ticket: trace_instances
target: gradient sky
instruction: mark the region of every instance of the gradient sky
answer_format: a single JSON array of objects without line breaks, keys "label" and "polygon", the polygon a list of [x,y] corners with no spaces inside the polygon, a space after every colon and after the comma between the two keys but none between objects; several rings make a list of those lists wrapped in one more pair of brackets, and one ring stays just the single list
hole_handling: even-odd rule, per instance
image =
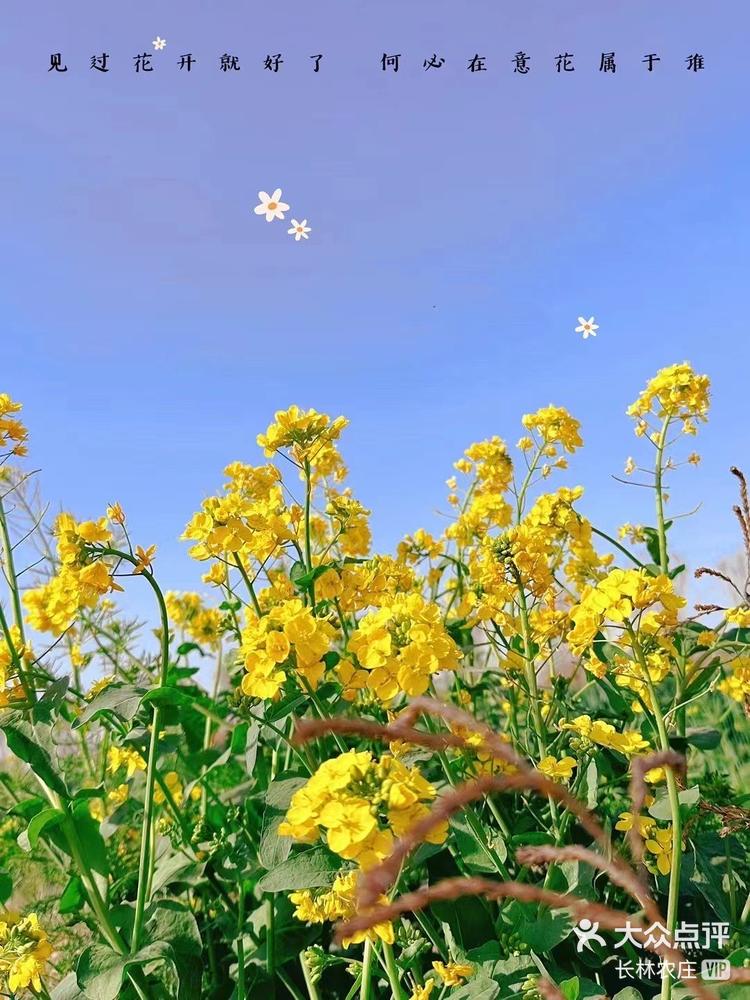
[{"label": "gradient sky", "polygon": [[[680,472],[672,497],[675,512],[704,504],[675,538],[697,562],[736,550],[731,462],[750,467],[747,427],[748,371],[748,6],[739,2],[538,0],[524,4],[486,0],[318,0],[263,7],[238,0],[133,2],[6,0],[0,42],[1,389],[24,401],[34,466],[42,467],[46,497],[82,516],[97,516],[113,498],[127,509],[135,541],[159,544],[157,572],[165,587],[194,588],[200,579],[177,535],[204,495],[215,490],[228,460],[258,461],[255,435],[293,401],[352,419],[342,445],[356,493],[372,509],[376,547],[389,548],[407,531],[436,524],[452,462],[470,442],[495,433],[516,442],[521,414],[553,401],[581,419],[586,446],[559,482],[585,484],[584,510],[604,527],[652,519],[649,494],[612,481],[628,454],[643,455],[623,411],[658,367],[687,359],[714,380],[713,418],[697,443],[705,465]],[[258,190],[277,187],[314,232],[300,244],[252,213]],[[150,75],[135,75],[131,59],[158,35],[168,40]],[[600,336],[584,343],[573,331],[579,314],[596,315]],[[575,55],[577,72],[557,76],[553,57],[565,49]],[[224,75],[216,67],[223,51],[239,55],[242,72]],[[514,76],[510,59],[520,49],[530,54],[532,73]],[[383,51],[403,55],[398,75],[379,70]],[[469,74],[465,64],[475,52],[487,56],[488,73]],[[599,54],[615,50],[617,74],[598,73]],[[90,56],[108,51],[111,73],[89,71]],[[705,55],[705,71],[688,73],[684,60],[693,51]],[[443,70],[424,73],[422,61],[435,52],[447,58]],[[48,73],[49,53],[61,51],[68,74]],[[267,52],[286,59],[278,75],[262,70]],[[175,62],[188,51],[198,60],[189,77]],[[647,51],[662,56],[652,75],[640,63]],[[324,52],[320,74],[312,75],[309,55]],[[131,607],[145,611],[148,597],[131,592]]]}]

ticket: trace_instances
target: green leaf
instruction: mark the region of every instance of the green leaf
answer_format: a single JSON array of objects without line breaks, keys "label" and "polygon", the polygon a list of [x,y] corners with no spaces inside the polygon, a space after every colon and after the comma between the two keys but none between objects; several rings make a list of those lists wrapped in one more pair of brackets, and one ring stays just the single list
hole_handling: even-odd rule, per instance
[{"label": "green leaf", "polygon": [[735,984],[723,985],[719,984],[718,992],[721,1000],[750,1000],[750,986],[746,984],[734,983]]},{"label": "green leaf", "polygon": [[619,718],[629,718],[631,711],[629,704],[620,692],[620,689],[615,686],[607,677],[603,678],[597,678],[597,687],[602,690],[615,714]]},{"label": "green leaf", "polygon": [[289,777],[282,776],[271,783],[266,794],[266,805],[264,810],[258,852],[258,861],[269,872],[287,860],[293,844],[292,838],[279,836],[278,828],[284,818],[294,793],[305,784],[307,779],[299,776]]},{"label": "green leaf", "polygon": [[103,799],[106,794],[105,788],[102,784],[97,786],[78,789],[75,793],[73,797],[74,802],[98,798]]},{"label": "green leaf", "polygon": [[[660,574],[660,563],[661,555],[658,530],[652,527],[643,527],[643,531],[646,540],[645,542],[647,550],[654,564],[655,575]],[[672,524],[672,521],[667,521],[664,525],[665,536]]]},{"label": "green leaf", "polygon": [[558,911],[551,912],[546,910],[537,913],[533,920],[526,922],[521,933],[522,937],[536,953],[544,955],[549,954],[552,949],[568,937],[572,930],[572,923],[567,913]]},{"label": "green leaf", "polygon": [[193,696],[187,694],[186,689],[173,686],[162,686],[148,691],[141,699],[141,704],[148,704],[155,703],[163,705],[191,705],[194,700]]},{"label": "green leaf", "polygon": [[225,611],[239,611],[242,605],[240,599],[235,601],[224,601],[219,605],[219,609]]},{"label": "green leaf", "polygon": [[612,998],[612,1000],[643,1000],[642,995],[635,987],[628,986],[616,993]]},{"label": "green leaf", "polygon": [[308,700],[306,695],[296,693],[281,699],[278,703],[270,703],[264,717],[269,722],[275,723],[286,717],[298,707],[303,704]]},{"label": "green leaf", "polygon": [[750,627],[737,627],[726,631],[722,637],[723,640],[741,643],[745,645],[750,645]]},{"label": "green leaf", "polygon": [[450,995],[451,1000],[495,1000],[500,994],[500,986],[483,972],[479,972],[461,987],[451,990]]},{"label": "green leaf", "polygon": [[0,904],[5,904],[12,894],[13,890],[13,881],[9,872],[4,869],[0,869]]},{"label": "green leaf", "polygon": [[234,727],[231,737],[230,750],[232,754],[236,754],[244,752],[247,742],[247,736],[249,728],[249,723],[243,722]]},{"label": "green leaf", "polygon": [[708,750],[716,748],[721,743],[721,734],[718,730],[705,728],[688,729],[685,739],[687,743],[698,748]]},{"label": "green leaf", "polygon": [[[700,799],[700,787],[696,785],[679,792],[680,811],[683,818],[690,814]],[[664,793],[657,800],[649,809],[649,813],[653,818],[663,821],[671,821],[671,808],[668,795]]]},{"label": "green leaf", "polygon": [[467,960],[475,964],[480,964],[498,961],[502,953],[499,942],[495,940],[490,940],[466,953]]},{"label": "green leaf", "polygon": [[587,899],[595,899],[595,893],[593,885],[594,869],[586,863],[577,861],[565,861],[558,867],[566,885],[557,886],[554,882],[555,874],[553,869],[551,879],[551,887],[557,888],[561,891],[567,891]]},{"label": "green leaf", "polygon": [[57,679],[48,685],[38,703],[33,707],[33,716],[36,721],[48,722],[51,718],[52,712],[57,710],[64,699],[70,683],[70,678],[66,676]]},{"label": "green leaf", "polygon": [[339,871],[344,867],[340,858],[321,844],[294,854],[281,864],[261,877],[257,885],[258,890],[262,892],[283,892],[331,885]]},{"label": "green leaf", "polygon": [[50,726],[40,723],[32,725],[18,712],[14,712],[4,719],[0,728],[4,731],[8,748],[15,756],[29,765],[34,773],[51,789],[65,798],[69,798],[69,793],[62,775],[57,765],[57,756],[52,747]]},{"label": "green leaf", "polygon": [[87,803],[83,801],[75,804],[72,811],[72,820],[78,839],[82,846],[85,857],[91,869],[105,878],[109,876],[109,866],[106,846],[100,831],[100,824],[92,817]]},{"label": "green leaf", "polygon": [[190,652],[197,651],[204,655],[200,646],[194,642],[184,642],[178,646],[176,652],[178,656],[187,656]]},{"label": "green leaf", "polygon": [[180,904],[172,901],[163,901],[156,909],[153,916],[148,923],[148,937],[168,942],[174,954],[179,986],[176,1000],[190,1000],[201,995],[203,964],[202,941],[196,920],[192,913]]},{"label": "green leaf", "polygon": [[292,775],[283,773],[270,784],[265,797],[266,806],[278,811],[286,811],[291,803],[294,793],[306,783],[308,778]]},{"label": "green leaf", "polygon": [[[493,860],[478,843],[476,837],[464,815],[452,816],[449,825],[462,860],[469,868],[482,872],[496,872],[497,868]],[[501,858],[504,862],[507,851],[503,843]]]},{"label": "green leaf", "polygon": [[290,578],[296,589],[300,591],[307,591],[318,577],[322,575],[330,569],[335,567],[335,563],[331,562],[314,567],[311,571],[307,571],[303,563],[295,562],[290,573]]},{"label": "green leaf", "polygon": [[[75,802],[66,819],[66,823],[73,827],[82,852],[89,866],[98,874],[106,878],[109,874],[108,856],[98,822],[91,816],[87,800]],[[70,831],[56,824],[48,828],[48,839],[62,851],[72,857],[70,840],[68,835]]]},{"label": "green leaf", "polygon": [[580,979],[576,976],[559,983],[560,990],[566,1000],[578,1000],[580,992]]},{"label": "green leaf", "polygon": [[279,835],[278,830],[279,826],[283,820],[283,815],[277,815],[269,820],[264,820],[258,851],[258,860],[261,866],[269,872],[288,859],[293,844],[292,838]]},{"label": "green leaf", "polygon": [[592,648],[595,655],[600,661],[608,665],[612,664],[616,657],[623,655],[621,651],[617,645],[607,640],[602,632],[598,632],[595,637],[592,643]]},{"label": "green leaf", "polygon": [[729,909],[729,894],[727,890],[727,855],[731,860],[731,864],[735,871],[745,863],[746,851],[735,836],[720,837],[716,831],[701,831],[693,840],[694,852],[685,856],[683,863],[686,878],[709,905],[713,911],[712,918],[727,922],[731,920]]},{"label": "green leaf", "polygon": [[76,968],[77,984],[89,1000],[116,1000],[120,995],[124,976],[129,968],[142,966],[148,963],[160,961],[173,961],[171,948],[165,941],[157,941],[147,945],[134,955],[121,955],[105,945],[95,944],[88,947],[81,955]]},{"label": "green leaf", "polygon": [[203,866],[181,854],[164,854],[157,862],[151,889],[151,897],[171,883],[177,881],[189,881],[194,874],[202,870]]},{"label": "green leaf", "polygon": [[602,1000],[606,1000],[606,994],[600,985],[592,980],[585,977],[579,977],[580,986],[579,991],[579,1000],[594,1000],[594,998],[602,998]]},{"label": "green leaf", "polygon": [[260,725],[257,723],[253,723],[247,739],[244,764],[246,771],[249,775],[253,774],[257,757],[260,739]]},{"label": "green leaf", "polygon": [[55,988],[50,995],[50,1000],[85,1000],[85,996],[81,991],[78,985],[75,971],[70,971],[64,978]]},{"label": "green leaf", "polygon": [[131,721],[137,713],[144,690],[131,685],[110,685],[96,695],[73,724],[73,728],[78,728],[92,721],[100,715],[110,711],[126,723]]},{"label": "green leaf", "polygon": [[467,649],[473,645],[473,636],[471,628],[466,627],[466,619],[461,619],[450,622],[446,627],[449,634],[453,640],[460,648]]},{"label": "green leaf", "polygon": [[69,914],[79,912],[86,899],[81,879],[77,876],[73,876],[69,881],[60,898],[58,904],[58,909],[61,914]]},{"label": "green leaf", "polygon": [[58,824],[65,818],[65,814],[62,810],[55,808],[46,808],[37,813],[30,821],[27,829],[18,836],[17,841],[20,847],[28,852],[35,848],[44,829],[49,826]]},{"label": "green leaf", "polygon": [[596,763],[593,758],[587,766],[585,777],[586,799],[586,806],[591,810],[596,808],[598,797],[598,771]]}]

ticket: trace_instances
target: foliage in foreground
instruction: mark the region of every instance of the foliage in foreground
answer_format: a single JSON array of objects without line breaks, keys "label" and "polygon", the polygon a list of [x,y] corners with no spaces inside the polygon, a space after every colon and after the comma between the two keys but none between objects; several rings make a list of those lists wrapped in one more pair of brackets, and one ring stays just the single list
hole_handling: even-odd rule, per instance
[{"label": "foliage in foreground", "polygon": [[[290,407],[258,439],[266,464],[230,464],[221,492],[205,500],[184,531],[213,598],[161,591],[154,566],[156,548],[134,544],[118,503],[96,521],[60,514],[49,529],[29,474],[15,464],[27,451],[19,404],[0,394],[0,543],[7,588],[0,603],[0,724],[8,747],[0,777],[0,985],[6,993],[58,998],[268,997],[424,1000],[562,997],[707,995],[706,985],[679,964],[688,954],[684,926],[707,928],[698,959],[729,958],[733,980],[721,994],[739,1000],[750,952],[748,706],[750,702],[750,601],[747,585],[703,567],[734,595],[729,606],[687,604],[678,585],[686,569],[669,558],[668,475],[699,458],[683,446],[708,416],[709,380],[680,363],[657,373],[628,411],[646,459],[625,466],[654,497],[654,526],[626,525],[612,538],[582,514],[582,488],[546,486],[582,445],[578,421],[554,405],[525,416],[516,455],[497,437],[469,446],[448,482],[446,527],[440,538],[421,529],[403,539],[395,555],[372,555],[368,512],[346,487],[339,442],[347,420]],[[112,594],[136,585],[150,588],[159,616],[156,651],[143,653],[142,628],[117,612]],[[750,572],[750,511],[744,478],[735,470],[740,487],[739,519]],[[579,930],[596,922],[601,935],[582,949]],[[661,941],[647,940],[655,922],[663,925]],[[630,960],[636,972],[624,979],[621,961]]]}]

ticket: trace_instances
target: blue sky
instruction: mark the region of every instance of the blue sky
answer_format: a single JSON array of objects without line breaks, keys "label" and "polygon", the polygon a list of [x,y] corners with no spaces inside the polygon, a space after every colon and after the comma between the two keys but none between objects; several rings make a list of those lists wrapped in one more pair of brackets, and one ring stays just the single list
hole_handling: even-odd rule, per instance
[{"label": "blue sky", "polygon": [[[166,587],[192,588],[199,578],[177,536],[202,497],[215,489],[228,460],[258,460],[255,438],[277,410],[295,402],[351,418],[343,445],[355,491],[372,510],[376,545],[388,549],[407,531],[436,524],[452,462],[470,442],[495,433],[516,442],[521,414],[551,402],[567,406],[582,421],[585,446],[560,482],[585,484],[584,510],[604,527],[650,519],[649,495],[611,480],[638,446],[623,410],[658,367],[687,359],[714,380],[713,418],[697,443],[705,465],[681,472],[673,494],[675,511],[704,505],[675,538],[703,562],[736,550],[730,463],[750,466],[747,438],[748,136],[746,49],[750,12],[739,2],[539,2],[502,6],[491,0],[317,1],[256,10],[237,0],[102,4],[9,1],[0,44],[2,362],[0,388],[24,401],[33,464],[42,468],[45,495],[82,516],[96,516],[112,498],[127,508],[135,541],[159,544],[158,574]],[[252,213],[258,190],[277,188],[313,229],[309,242],[296,244],[280,221],[269,224]],[[168,41],[149,76],[133,73],[132,57],[159,35]],[[581,313],[598,317],[599,337],[583,343],[572,331]],[[565,49],[575,55],[577,72],[557,76],[553,57]],[[240,56],[240,74],[221,74],[216,66],[223,51]],[[532,72],[514,76],[510,59],[520,49],[530,54]],[[383,51],[403,56],[398,75],[379,71]],[[683,60],[692,51],[705,54],[706,70],[689,74]],[[487,56],[488,73],[469,74],[465,64],[475,52]],[[277,75],[262,70],[265,54],[280,52],[286,61]],[[600,53],[615,50],[618,73],[598,73]],[[111,73],[90,72],[89,58],[107,50]],[[444,69],[425,74],[421,63],[434,52],[446,57]],[[68,74],[46,73],[50,53],[61,51]],[[175,63],[188,51],[197,61],[189,77]],[[647,51],[662,56],[652,75],[640,63]],[[323,52],[321,72],[313,76],[308,56]],[[144,611],[148,598],[132,594],[132,607]]]}]

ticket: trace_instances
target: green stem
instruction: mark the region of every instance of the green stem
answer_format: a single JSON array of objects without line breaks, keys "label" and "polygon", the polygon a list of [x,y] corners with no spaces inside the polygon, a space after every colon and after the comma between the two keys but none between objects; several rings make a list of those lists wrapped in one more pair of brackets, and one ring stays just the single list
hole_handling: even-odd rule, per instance
[{"label": "green stem", "polygon": [[414,918],[416,922],[441,958],[446,960],[447,954],[444,941],[441,941],[438,932],[430,925],[430,919],[427,914],[423,912],[416,911],[409,916]]},{"label": "green stem", "polygon": [[245,962],[243,937],[245,918],[245,896],[243,883],[241,879],[238,888],[237,943],[237,958],[238,962],[237,981],[237,993],[239,1000],[245,1000]]},{"label": "green stem", "polygon": [[[305,527],[305,551],[306,563],[308,572],[312,572],[313,568],[312,557],[311,520],[312,480],[310,462],[306,459],[304,469],[306,486],[304,519]],[[316,604],[315,595],[315,585],[313,580],[310,585],[310,594],[312,606],[314,610]]]},{"label": "green stem", "polygon": [[373,945],[369,938],[365,940],[363,958],[360,989],[360,1000],[371,1000],[372,996],[372,973]]},{"label": "green stem", "polygon": [[1,604],[0,605],[0,629],[3,633],[3,637],[9,651],[12,663],[24,690],[24,694],[26,701],[30,704],[32,703],[31,699],[32,693],[35,698],[35,690],[32,683],[26,677],[21,656],[15,646],[8,622]]},{"label": "green stem", "polygon": [[625,547],[618,541],[608,534],[592,526],[592,532],[596,535],[607,541],[625,555],[630,560],[640,568],[644,568],[644,564]]},{"label": "green stem", "polygon": [[313,980],[311,971],[307,962],[305,949],[299,953],[299,958],[308,994],[309,1000],[320,1000],[319,994],[315,983]]},{"label": "green stem", "polygon": [[729,838],[725,838],[725,854],[727,866],[727,875],[729,887],[730,919],[733,926],[737,923],[737,899],[736,884],[732,859],[730,842]]},{"label": "green stem", "polygon": [[[25,646],[24,622],[19,588],[15,568],[12,545],[3,500],[0,496],[0,533],[2,537],[3,549],[3,565],[13,607],[15,623],[20,637],[21,645]],[[17,671],[27,699],[33,704],[36,700],[36,692],[32,683],[26,678],[20,656],[16,653],[15,658]],[[9,633],[5,622],[3,629],[10,649],[13,655],[14,649],[9,639]]]},{"label": "green stem", "polygon": [[235,554],[234,560],[247,587],[256,613],[260,617],[262,617],[262,612],[254,587],[253,583],[248,574],[238,554]]},{"label": "green stem", "polygon": [[405,1000],[404,993],[401,986],[399,974],[392,946],[384,941],[382,947],[389,982],[393,1000]]},{"label": "green stem", "polygon": [[284,970],[283,968],[278,968],[277,973],[278,977],[285,986],[293,1000],[305,1000],[304,996],[290,977]]},{"label": "green stem", "polygon": [[272,895],[267,895],[265,904],[266,910],[266,969],[271,982],[271,996],[275,996],[275,915],[273,897]]},{"label": "green stem", "polygon": [[[215,704],[221,679],[222,669],[222,651],[223,647],[220,644],[217,654],[217,659],[212,688],[212,704]],[[210,746],[213,724],[213,720],[209,714],[205,717],[203,740],[203,751],[204,755]],[[207,807],[207,791],[205,785],[201,789],[201,800],[200,813],[202,818],[205,818]],[[201,780],[205,775],[208,765],[203,765],[201,769]]]},{"label": "green stem", "polygon": [[[327,711],[321,702],[312,686],[304,676],[300,674],[301,681],[320,718],[323,719],[332,718],[331,714]],[[337,733],[333,733],[333,738],[341,754],[346,753],[347,749],[342,740]]]},{"label": "green stem", "polygon": [[667,417],[664,422],[656,444],[655,482],[657,525],[657,532],[659,544],[659,558],[660,572],[665,575],[668,571],[668,558],[664,512],[663,481],[663,459],[666,442],[666,438],[671,418]]},{"label": "green stem", "polygon": [[[157,701],[153,708],[152,723],[147,763],[144,808],[139,861],[138,882],[131,945],[131,954],[139,950],[148,891],[152,881],[154,865],[154,853],[152,849],[152,828],[154,820],[154,788],[156,780],[156,767],[162,718],[162,707]],[[161,622],[161,641],[159,686],[166,687],[169,662],[169,619],[163,594],[154,577],[147,569],[142,569],[140,574],[151,586],[158,604]],[[137,567],[139,563],[133,555],[110,548],[97,550],[103,555],[113,556]]]},{"label": "green stem", "polygon": [[[478,845],[485,854],[490,862],[503,879],[508,880],[510,876],[507,869],[497,853],[490,845],[485,835],[483,824],[473,805],[469,804],[463,809],[467,822]],[[456,787],[456,781],[449,760],[443,751],[438,751],[437,756],[446,777],[452,787]],[[432,732],[437,732],[437,728],[429,717],[425,717],[425,726]]]},{"label": "green stem", "polygon": [[[682,863],[682,824],[678,788],[676,778],[672,768],[667,766],[665,770],[667,788],[672,824],[672,860],[669,878],[667,920],[666,928],[670,939],[674,940],[678,914],[680,879]],[[628,626],[628,630],[633,648],[644,675],[649,691],[652,710],[659,738],[660,749],[667,752],[671,749],[667,730],[654,683],[651,678],[643,652],[632,626]],[[664,963],[662,975],[661,1000],[671,1000],[673,982],[668,963]]]},{"label": "green stem", "polygon": [[[519,574],[518,580],[519,604],[521,615],[522,631],[524,643],[524,667],[526,680],[529,692],[533,723],[537,738],[540,760],[547,756],[547,731],[542,714],[536,675],[536,669],[532,650],[531,635],[526,597],[522,581]],[[558,813],[557,805],[551,795],[548,800],[553,831],[557,842],[559,842]]]}]

